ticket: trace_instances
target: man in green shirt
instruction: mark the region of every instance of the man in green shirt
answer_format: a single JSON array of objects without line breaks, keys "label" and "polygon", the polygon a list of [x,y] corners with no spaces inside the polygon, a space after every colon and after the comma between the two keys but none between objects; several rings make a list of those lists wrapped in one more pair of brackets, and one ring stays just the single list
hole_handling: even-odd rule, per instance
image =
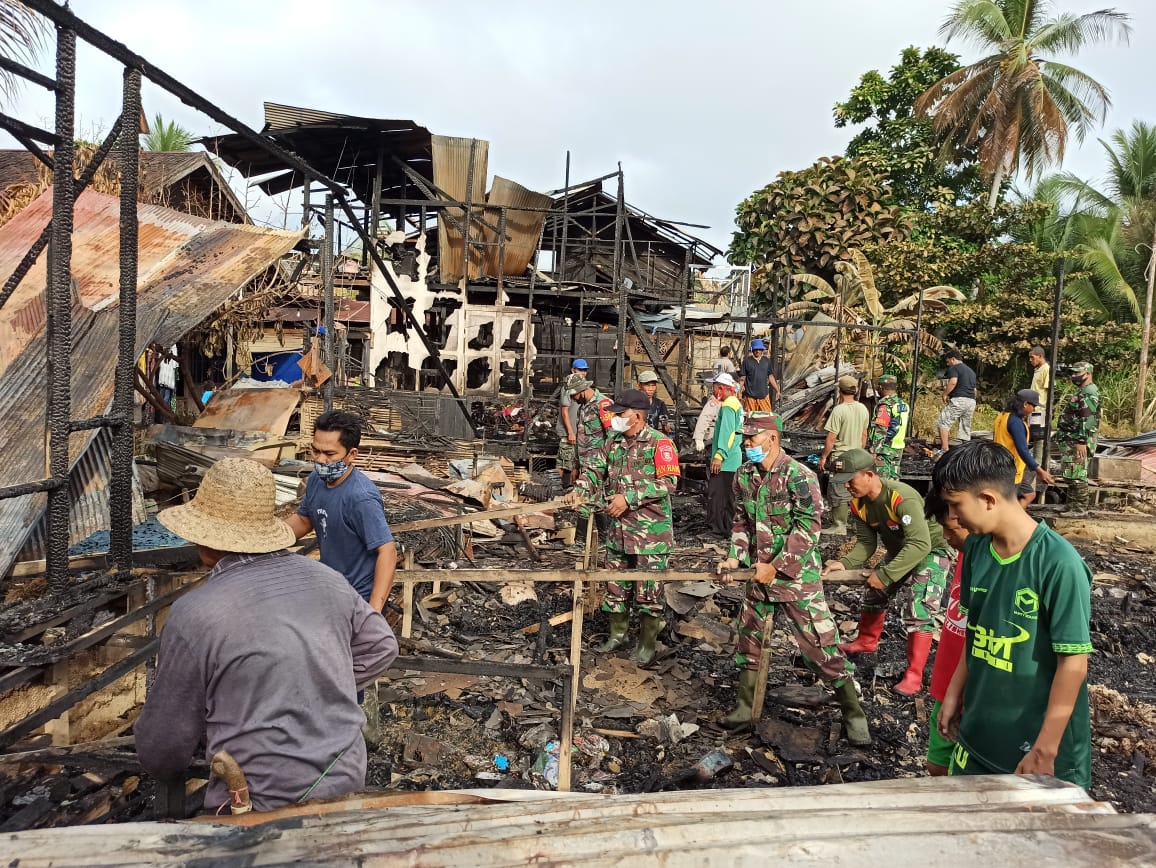
[{"label": "man in green shirt", "polygon": [[1006,449],[991,441],[974,441],[946,454],[933,469],[933,484],[959,522],[972,532],[965,544],[959,608],[968,618],[966,647],[941,706],[938,725],[943,736],[957,739],[949,774],[1051,774],[1087,789],[1091,783],[1091,730],[1086,678],[1090,643],[1090,594],[1092,574],[1073,546],[1043,523],[1037,523],[1020,506],[1016,498],[1014,461]]},{"label": "man in green shirt", "polygon": [[[821,469],[830,469],[829,462],[835,462],[848,450],[865,448],[870,417],[866,406],[856,400],[859,384],[855,376],[845,375],[838,380],[839,402],[832,411],[825,427],[827,435],[819,465]],[[828,483],[827,497],[831,507],[833,524],[831,528],[821,531],[825,534],[845,535],[847,530],[848,506],[848,496],[844,485],[835,483],[832,476]]]},{"label": "man in green shirt", "polygon": [[868,588],[863,597],[857,640],[839,646],[847,653],[876,653],[891,598],[902,594],[903,619],[907,634],[907,669],[904,677],[893,689],[911,697],[921,691],[925,667],[939,622],[948,577],[954,569],[955,552],[945,542],[940,524],[926,519],[923,499],[913,488],[901,482],[880,477],[871,454],[861,449],[853,449],[837,460],[833,483],[844,486],[851,495],[851,522],[857,545],[849,554],[827,564],[825,571],[862,568],[874,555],[881,542],[887,557],[868,577]]},{"label": "man in green shirt", "polygon": [[710,471],[706,491],[706,506],[708,525],[716,535],[729,539],[732,531],[735,507],[734,481],[736,472],[742,463],[742,428],[744,412],[737,395],[737,384],[729,373],[721,373],[707,381],[712,385],[714,398],[720,402],[720,407],[716,420],[712,444]]}]

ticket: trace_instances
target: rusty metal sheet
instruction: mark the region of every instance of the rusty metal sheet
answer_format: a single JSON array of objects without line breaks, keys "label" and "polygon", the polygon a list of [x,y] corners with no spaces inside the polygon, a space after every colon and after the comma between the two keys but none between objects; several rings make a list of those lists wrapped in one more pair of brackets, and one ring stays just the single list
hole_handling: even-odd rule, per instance
[{"label": "rusty metal sheet", "polygon": [[[433,135],[431,139],[432,147],[434,184],[453,200],[465,203],[469,192],[473,203],[484,204],[486,187],[488,180],[488,140]],[[441,281],[447,284],[461,279],[464,254],[463,233],[438,214],[439,270]],[[471,277],[478,277],[482,272],[483,248],[471,247],[469,271]],[[470,238],[472,242],[483,240],[482,227],[475,219],[483,215],[483,208],[471,208]],[[460,224],[465,218],[464,209],[452,208],[448,211]],[[471,149],[473,153],[472,190],[468,190],[470,177]]]},{"label": "rusty metal sheet", "polygon": [[[485,247],[483,273],[488,276],[519,276],[525,273],[537,248],[546,216],[546,211],[519,210],[528,208],[549,209],[553,203],[552,197],[532,191],[509,179],[495,176],[491,190],[487,198],[486,219],[497,227],[500,219],[500,206],[506,206],[506,233],[508,237],[502,258],[497,246]],[[483,241],[496,243],[498,234],[482,226]]]},{"label": "rusty metal sheet", "polygon": [[[172,345],[236,291],[293,247],[303,233],[207,220],[158,206],[140,205],[137,353],[151,342]],[[119,199],[88,190],[76,201],[72,264],[78,290],[73,323],[72,419],[83,419],[107,413],[112,401],[117,342]],[[0,436],[7,445],[5,460],[0,467],[0,486],[38,480],[46,474],[46,345],[43,321],[28,320],[28,313],[44,307],[45,253],[0,312]],[[10,275],[51,217],[51,189],[0,229],[0,275]],[[45,508],[46,494],[0,501],[0,574],[6,571]],[[92,441],[93,432],[78,432],[69,440],[73,467]]]},{"label": "rusty metal sheet", "polygon": [[300,401],[300,391],[292,388],[249,388],[245,389],[232,389],[215,392],[202,413],[192,425],[196,428],[211,428],[244,431],[262,431],[277,435],[284,435],[290,420]]}]

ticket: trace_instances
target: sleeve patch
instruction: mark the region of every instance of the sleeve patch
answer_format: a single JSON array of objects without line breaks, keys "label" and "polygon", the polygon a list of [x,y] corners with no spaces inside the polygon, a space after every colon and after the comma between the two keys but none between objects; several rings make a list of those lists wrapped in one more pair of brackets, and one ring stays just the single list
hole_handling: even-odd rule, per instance
[{"label": "sleeve patch", "polygon": [[658,443],[655,452],[655,472],[657,477],[676,476],[681,476],[678,455],[671,440],[663,440]]},{"label": "sleeve patch", "polygon": [[607,408],[611,405],[612,401],[607,397],[603,397],[599,403],[599,415],[601,424],[604,429],[610,429],[612,419],[614,414],[610,413]]}]

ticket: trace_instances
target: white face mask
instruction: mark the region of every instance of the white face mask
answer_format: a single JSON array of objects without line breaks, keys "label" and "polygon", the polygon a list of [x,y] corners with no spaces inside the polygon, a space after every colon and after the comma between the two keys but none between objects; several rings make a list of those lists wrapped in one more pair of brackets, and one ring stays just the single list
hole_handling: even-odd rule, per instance
[{"label": "white face mask", "polygon": [[611,421],[611,427],[613,431],[620,433],[625,433],[630,426],[630,421],[628,418],[620,416],[614,416]]}]

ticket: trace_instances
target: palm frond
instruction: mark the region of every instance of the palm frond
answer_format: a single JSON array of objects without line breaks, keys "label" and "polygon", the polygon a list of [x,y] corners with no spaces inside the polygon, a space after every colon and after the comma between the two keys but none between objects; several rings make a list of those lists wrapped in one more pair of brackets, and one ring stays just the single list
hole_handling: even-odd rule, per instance
[{"label": "palm frond", "polygon": [[[44,47],[49,31],[47,20],[32,11],[17,0],[0,0],[0,55],[14,60],[23,61],[30,65],[35,61],[36,54]],[[8,71],[0,71],[0,91],[6,104],[15,98],[23,79]]]},{"label": "palm frond", "polygon": [[991,0],[959,0],[953,8],[938,32],[949,42],[954,38],[959,37],[983,47],[997,46],[1012,38],[1013,32],[1000,4]]},{"label": "palm frond", "polygon": [[855,248],[851,253],[860,286],[859,287],[868,310],[873,319],[880,317],[884,311],[874,280],[873,269],[863,252]]},{"label": "palm frond", "polygon": [[1098,319],[1105,321],[1109,319],[1111,315],[1100,296],[1091,282],[1087,278],[1078,280],[1065,282],[1063,289],[1064,295],[1079,307],[1097,314]]},{"label": "palm frond", "polygon": [[1041,52],[1053,52],[1070,55],[1089,45],[1114,40],[1123,45],[1129,44],[1131,34],[1130,16],[1111,8],[1077,16],[1070,13],[1061,14],[1036,31],[1031,40],[1033,50]]},{"label": "palm frond", "polygon": [[1121,270],[1117,252],[1110,237],[1099,237],[1091,239],[1079,249],[1083,266],[1091,272],[1103,306],[1108,310],[1124,308],[1131,313],[1134,321],[1139,321],[1141,317],[1139,300],[1135,289],[1128,283]]}]

